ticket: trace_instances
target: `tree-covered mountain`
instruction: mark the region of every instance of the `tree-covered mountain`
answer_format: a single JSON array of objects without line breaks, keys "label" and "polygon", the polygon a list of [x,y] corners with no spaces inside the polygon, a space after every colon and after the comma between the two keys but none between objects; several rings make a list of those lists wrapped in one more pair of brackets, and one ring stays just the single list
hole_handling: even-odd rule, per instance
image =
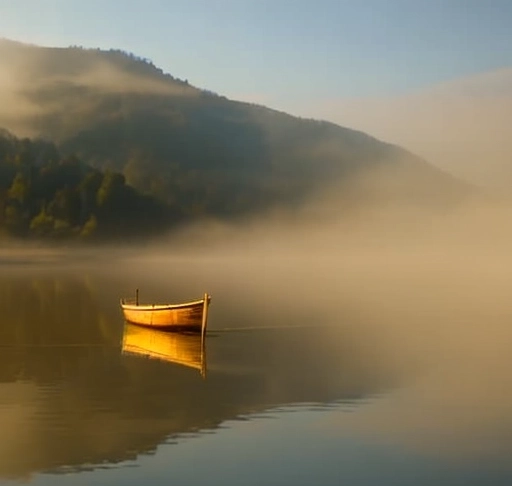
[{"label": "tree-covered mountain", "polygon": [[165,203],[171,210],[192,218],[206,215],[224,217],[257,211],[278,204],[287,205],[300,202],[326,186],[341,181],[349,182],[351,177],[376,168],[387,172],[386,182],[393,181],[387,194],[407,194],[432,200],[460,195],[468,189],[451,177],[404,150],[377,140],[365,134],[326,122],[298,118],[260,106],[230,100],[216,94],[190,86],[188,82],[164,73],[149,61],[117,50],[104,51],[79,48],[44,48],[0,39],[0,125],[20,136],[29,136],[53,141],[63,157],[75,156],[94,168],[121,172],[130,186]]}]

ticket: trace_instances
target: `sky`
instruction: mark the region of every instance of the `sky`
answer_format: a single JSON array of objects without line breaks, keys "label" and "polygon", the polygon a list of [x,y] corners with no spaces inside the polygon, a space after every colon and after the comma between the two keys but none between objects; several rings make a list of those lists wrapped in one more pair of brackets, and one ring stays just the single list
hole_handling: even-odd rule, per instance
[{"label": "sky", "polygon": [[512,65],[512,1],[502,0],[255,0],[0,0],[0,36],[31,43],[54,46],[82,45],[86,47],[119,48],[150,59],[165,71],[194,85],[232,98],[253,101],[300,115],[302,101],[321,99],[396,95],[448,80]]}]

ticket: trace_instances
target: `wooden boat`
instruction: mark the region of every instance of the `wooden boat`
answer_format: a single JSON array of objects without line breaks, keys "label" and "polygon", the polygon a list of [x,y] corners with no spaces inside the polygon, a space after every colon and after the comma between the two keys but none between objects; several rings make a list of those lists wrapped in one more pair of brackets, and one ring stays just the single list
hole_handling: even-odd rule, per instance
[{"label": "wooden boat", "polygon": [[198,370],[204,378],[206,374],[205,343],[201,336],[197,334],[170,333],[126,323],[123,332],[122,350],[123,354],[131,354],[164,361],[184,366]]},{"label": "wooden boat", "polygon": [[135,301],[121,299],[121,307],[126,321],[137,325],[146,326],[156,329],[169,331],[194,332],[201,332],[203,336],[206,331],[208,313],[208,309],[211,299],[209,295],[205,293],[203,299],[179,304],[152,304],[140,305],[138,297],[138,291],[137,289]]}]

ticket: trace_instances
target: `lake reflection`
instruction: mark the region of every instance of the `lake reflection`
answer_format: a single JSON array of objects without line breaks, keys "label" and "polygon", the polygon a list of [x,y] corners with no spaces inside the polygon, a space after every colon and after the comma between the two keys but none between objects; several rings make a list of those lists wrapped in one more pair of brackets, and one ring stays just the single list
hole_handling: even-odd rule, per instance
[{"label": "lake reflection", "polygon": [[[382,373],[368,368],[337,340],[331,338],[329,329],[298,328],[293,330],[273,329],[220,331],[212,324],[206,340],[206,353],[198,355],[190,341],[180,343],[173,337],[156,340],[143,329],[124,324],[118,306],[118,300],[109,298],[113,285],[103,279],[73,276],[64,272],[50,276],[44,272],[20,273],[0,278],[0,334],[2,346],[0,357],[0,418],[2,433],[0,453],[0,477],[5,478],[27,478],[34,472],[79,470],[107,464],[114,464],[154,452],[159,444],[173,440],[181,435],[216,429],[224,422],[267,410],[273,407],[301,403],[319,407],[345,400],[352,402],[383,391],[388,384]],[[182,352],[180,360],[149,359],[143,354],[165,354],[161,347],[174,348],[175,359]],[[208,373],[202,378],[198,370],[182,365],[192,363],[197,368],[207,367]],[[133,353],[134,345],[146,349],[147,353]],[[235,327],[224,321],[218,328]]]}]

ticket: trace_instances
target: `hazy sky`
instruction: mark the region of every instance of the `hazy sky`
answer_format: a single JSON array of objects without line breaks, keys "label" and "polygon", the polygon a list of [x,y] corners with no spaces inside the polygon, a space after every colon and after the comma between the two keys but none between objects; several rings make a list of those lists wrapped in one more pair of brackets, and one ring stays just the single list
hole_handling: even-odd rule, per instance
[{"label": "hazy sky", "polygon": [[120,48],[150,59],[164,70],[197,86],[237,99],[246,99],[301,115],[305,98],[309,106],[317,99],[397,95],[442,81],[512,65],[512,0],[315,0],[0,0],[0,36],[45,45],[82,45],[87,47]]}]

